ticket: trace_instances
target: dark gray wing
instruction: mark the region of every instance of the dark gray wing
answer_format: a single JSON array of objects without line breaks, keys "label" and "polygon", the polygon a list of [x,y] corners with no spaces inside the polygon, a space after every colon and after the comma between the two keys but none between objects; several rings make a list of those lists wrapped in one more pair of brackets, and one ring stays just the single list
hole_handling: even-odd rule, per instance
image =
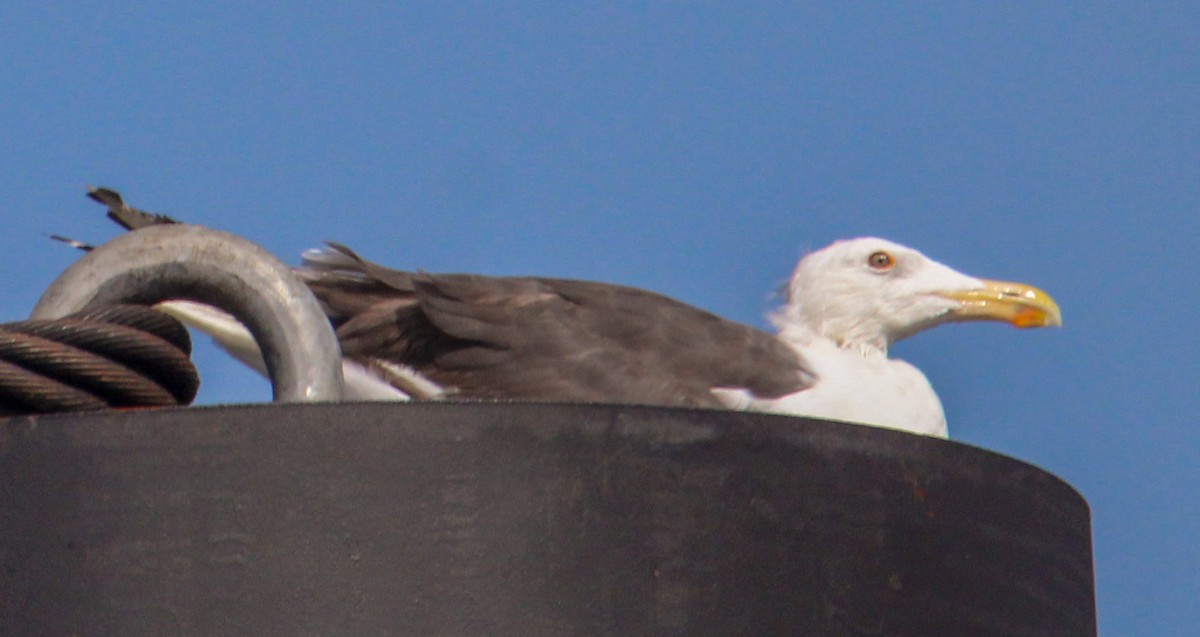
[{"label": "dark gray wing", "polygon": [[414,273],[391,270],[363,260],[345,247],[333,245],[331,250],[309,255],[300,273],[327,309],[347,356],[366,362],[375,357],[407,365],[463,397],[615,402],[663,405],[721,406],[711,391],[714,387],[747,390],[759,397],[774,398],[806,388],[814,378],[794,350],[769,334],[648,291],[600,283],[546,278]]}]

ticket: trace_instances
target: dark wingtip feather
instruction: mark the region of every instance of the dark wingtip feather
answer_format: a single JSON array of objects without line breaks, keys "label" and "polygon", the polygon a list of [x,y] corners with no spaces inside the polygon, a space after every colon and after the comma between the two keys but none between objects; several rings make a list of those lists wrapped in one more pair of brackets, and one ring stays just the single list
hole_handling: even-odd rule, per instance
[{"label": "dark wingtip feather", "polygon": [[134,230],[154,225],[169,224],[174,224],[179,222],[165,215],[145,212],[128,206],[117,191],[103,187],[95,187],[89,185],[87,195],[91,199],[108,207],[107,217],[127,230]]}]

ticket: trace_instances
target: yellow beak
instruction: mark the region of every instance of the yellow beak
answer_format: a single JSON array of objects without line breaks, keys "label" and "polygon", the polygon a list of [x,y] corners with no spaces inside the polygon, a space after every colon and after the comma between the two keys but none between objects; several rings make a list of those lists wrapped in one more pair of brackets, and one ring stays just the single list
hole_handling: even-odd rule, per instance
[{"label": "yellow beak", "polygon": [[960,306],[951,311],[951,315],[960,320],[990,320],[1006,322],[1020,328],[1047,327],[1060,327],[1062,323],[1061,312],[1056,302],[1042,290],[1018,283],[983,280],[984,287],[970,290],[944,292],[939,295],[960,302]]}]

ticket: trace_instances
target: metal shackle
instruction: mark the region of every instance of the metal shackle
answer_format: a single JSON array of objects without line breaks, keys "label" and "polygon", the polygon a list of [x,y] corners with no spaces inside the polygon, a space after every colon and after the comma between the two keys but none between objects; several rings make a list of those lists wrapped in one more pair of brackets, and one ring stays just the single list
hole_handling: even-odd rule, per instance
[{"label": "metal shackle", "polygon": [[282,262],[260,246],[235,235],[195,225],[175,224],[146,227],[121,236],[95,249],[71,266],[47,289],[32,312],[31,319],[55,319],[89,308],[120,303],[152,304],[169,300],[188,300],[210,305],[230,313],[247,327],[262,351],[276,402],[315,402],[340,400],[343,386],[340,349],[331,327],[314,295]]}]

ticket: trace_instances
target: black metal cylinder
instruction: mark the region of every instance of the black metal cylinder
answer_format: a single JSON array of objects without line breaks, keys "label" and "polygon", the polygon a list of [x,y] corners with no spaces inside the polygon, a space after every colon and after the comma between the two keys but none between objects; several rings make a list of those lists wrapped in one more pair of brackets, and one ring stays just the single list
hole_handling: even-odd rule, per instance
[{"label": "black metal cylinder", "polygon": [[759,414],[614,406],[479,404],[272,405],[14,418],[0,421],[0,635],[335,635],[492,636],[783,635],[927,637],[1096,636],[1089,514],[1085,501],[1065,483],[1036,467],[970,446],[874,428]]}]

